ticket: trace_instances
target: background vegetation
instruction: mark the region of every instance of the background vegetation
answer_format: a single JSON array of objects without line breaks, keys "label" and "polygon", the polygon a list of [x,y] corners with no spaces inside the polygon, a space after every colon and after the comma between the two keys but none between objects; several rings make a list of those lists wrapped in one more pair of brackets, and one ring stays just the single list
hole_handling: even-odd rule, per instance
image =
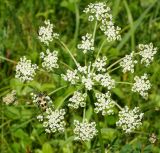
[{"label": "background vegetation", "polygon": [[[1,59],[4,57],[17,61],[21,57],[25,55],[33,61],[39,64],[38,57],[40,52],[46,49],[37,39],[37,31],[39,26],[43,23],[44,19],[50,19],[55,26],[57,32],[59,32],[63,40],[73,52],[79,61],[82,61],[82,56],[76,52],[76,45],[79,40],[81,35],[92,30],[92,26],[87,21],[87,19],[82,12],[85,7],[91,2],[96,2],[93,0],[20,0],[1,0],[0,3],[0,86],[0,96],[1,98],[13,89],[17,92],[18,106],[6,106],[0,99],[1,105],[0,110],[1,114],[0,118],[1,122],[0,128],[1,132],[0,149],[2,153],[52,153],[56,152],[61,153],[100,153],[98,138],[93,142],[85,143],[75,143],[71,135],[66,136],[58,134],[45,134],[43,127],[37,120],[38,108],[33,105],[29,97],[29,93],[34,89],[41,91],[51,92],[61,85],[64,85],[64,82],[54,75],[52,76],[41,72],[32,83],[27,86],[14,79],[16,63]],[[100,118],[100,127],[106,127],[102,129],[102,135],[106,149],[110,152],[117,153],[160,153],[160,76],[160,54],[158,50],[154,61],[149,68],[139,67],[136,68],[136,74],[146,72],[150,74],[150,80],[152,84],[152,89],[150,90],[149,99],[145,101],[137,95],[131,93],[127,88],[122,85],[120,89],[115,89],[114,93],[118,101],[122,106],[126,104],[130,106],[139,106],[145,114],[143,124],[139,132],[128,135],[125,134],[115,127],[115,123],[117,119],[116,115],[103,118]],[[112,13],[116,22],[122,29],[122,41],[113,43],[106,43],[103,51],[106,56],[113,61],[134,50],[139,43],[145,43],[154,42],[152,43],[160,49],[160,0],[113,0],[107,2],[112,9]],[[73,89],[67,88],[53,95],[53,99],[57,105],[62,102],[65,102],[65,98],[69,96]],[[56,44],[52,43],[51,48],[59,51],[60,58],[66,63],[72,65],[72,62],[66,52]],[[149,137],[153,132],[157,136],[157,140],[153,145],[149,141]],[[68,111],[67,116],[73,117],[76,116],[76,111]],[[100,32],[95,41],[105,38]],[[122,77],[124,80],[128,77],[125,73]],[[120,71],[115,71],[115,75],[119,75]],[[91,115],[91,111],[87,111],[88,115]],[[68,122],[72,122],[71,118]]]}]

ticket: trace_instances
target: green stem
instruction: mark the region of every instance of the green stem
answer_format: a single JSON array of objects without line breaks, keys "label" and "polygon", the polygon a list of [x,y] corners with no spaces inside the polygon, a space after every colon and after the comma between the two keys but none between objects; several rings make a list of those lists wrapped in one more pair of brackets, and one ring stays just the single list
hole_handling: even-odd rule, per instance
[{"label": "green stem", "polygon": [[118,81],[120,82],[115,82],[119,84],[124,84],[133,85],[133,83],[128,82],[124,82]]},{"label": "green stem", "polygon": [[74,69],[62,61],[59,62],[68,68],[68,69],[72,70]]},{"label": "green stem", "polygon": [[49,96],[64,88],[69,87],[67,85],[65,86],[63,86],[56,89],[48,94]]},{"label": "green stem", "polygon": [[121,110],[122,110],[122,107],[116,102],[114,102],[115,105]]},{"label": "green stem", "polygon": [[78,63],[71,52],[68,48],[63,42],[59,40],[60,44],[64,47],[71,57],[76,65],[77,67],[78,65]]},{"label": "green stem", "polygon": [[122,58],[120,58],[120,59],[116,61],[107,68],[107,70],[111,69],[112,67],[122,61],[124,57]]},{"label": "green stem", "polygon": [[98,58],[101,51],[106,41],[107,40],[104,40],[101,45],[99,49],[97,54],[96,59]]},{"label": "green stem", "polygon": [[76,25],[74,37],[75,43],[76,43],[78,37],[79,25],[79,20],[80,22],[79,17],[79,10],[77,5],[75,1],[75,9],[76,21]]},{"label": "green stem", "polygon": [[[97,60],[102,49],[106,41],[107,40],[104,40],[101,45],[96,56],[95,62]],[[91,72],[94,72],[95,67],[93,67]]]},{"label": "green stem", "polygon": [[2,56],[0,56],[0,59],[2,59],[12,63],[16,64],[17,62],[7,58]]},{"label": "green stem", "polygon": [[[99,122],[98,116],[94,111],[94,117],[96,122],[98,133],[99,141],[100,143],[101,153],[105,153],[105,150],[103,141],[100,127]],[[94,102],[93,94],[92,93],[94,92],[89,91],[88,93],[90,100],[91,104],[93,105],[95,104],[93,104]]]},{"label": "green stem", "polygon": [[[97,26],[98,22],[96,20],[93,33],[93,39],[95,43],[95,38]],[[93,45],[94,45],[94,44],[93,43]]]},{"label": "green stem", "polygon": [[84,106],[83,113],[83,123],[85,119],[86,109]]},{"label": "green stem", "polygon": [[94,117],[97,125],[98,135],[100,143],[101,151],[101,153],[105,153],[105,150],[103,141],[100,127],[99,122],[98,115],[95,113],[94,112]]},{"label": "green stem", "polygon": [[110,73],[120,68],[122,66],[117,66],[119,67],[116,67],[112,69],[109,71],[107,72]]},{"label": "green stem", "polygon": [[134,23],[133,25],[134,21],[133,23],[133,18],[130,10],[128,4],[126,0],[123,0],[124,5],[126,9],[128,15],[129,25],[130,23],[131,35],[131,46],[132,50],[135,50],[135,42],[134,29]]}]

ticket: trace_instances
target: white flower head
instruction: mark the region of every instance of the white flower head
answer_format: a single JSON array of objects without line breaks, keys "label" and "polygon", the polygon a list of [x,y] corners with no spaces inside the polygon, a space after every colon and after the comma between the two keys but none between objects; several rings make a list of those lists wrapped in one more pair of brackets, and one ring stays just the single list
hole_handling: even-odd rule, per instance
[{"label": "white flower head", "polygon": [[17,91],[13,90],[12,91],[3,97],[2,100],[6,105],[13,104],[14,103],[15,105],[16,96],[16,92]]},{"label": "white flower head", "polygon": [[77,45],[78,49],[83,50],[83,52],[84,54],[88,52],[89,51],[93,51],[94,49],[94,45],[93,47],[94,41],[92,37],[92,34],[88,34],[88,33],[84,36],[82,36],[82,43]]},{"label": "white flower head", "polygon": [[101,58],[97,58],[96,61],[92,64],[93,68],[94,66],[98,72],[105,72],[106,70],[105,65],[106,67],[106,62],[107,58],[108,57],[104,56]]},{"label": "white flower head", "polygon": [[144,74],[144,75],[140,77],[136,76],[134,77],[135,83],[133,84],[132,91],[134,92],[138,92],[143,98],[147,99],[148,97],[148,91],[151,87],[151,84],[149,80],[148,81],[148,77],[147,74]]},{"label": "white flower head", "polygon": [[97,102],[95,102],[95,112],[97,113],[102,112],[102,115],[106,115],[106,114],[110,115],[114,113],[113,109],[114,105],[114,101],[111,99],[111,95],[110,92],[108,92],[104,94],[102,93],[96,93],[96,95],[95,95],[97,99]]},{"label": "white flower head", "polygon": [[98,3],[91,3],[85,8],[83,12],[86,12],[84,13],[89,14],[88,20],[91,21],[95,20],[100,21],[102,21],[108,18],[112,18],[110,15],[110,10],[112,10],[108,7],[107,7],[105,3],[101,2],[96,2]]},{"label": "white flower head", "polygon": [[72,97],[68,100],[71,102],[67,105],[70,107],[75,108],[73,109],[78,109],[80,107],[85,107],[86,105],[86,99],[87,95],[85,92],[84,94],[78,91],[75,91]]},{"label": "white flower head", "polygon": [[87,90],[91,90],[93,88],[94,82],[91,76],[86,76],[88,77],[82,76],[82,82]]},{"label": "white flower head", "polygon": [[107,25],[106,28],[103,29],[102,31],[102,28],[101,26],[101,28],[102,32],[103,31],[104,31],[104,33],[107,37],[107,39],[109,42],[117,40],[121,40],[121,37],[120,32],[121,28],[117,26],[115,27],[113,23],[111,23],[112,21],[109,22],[110,24]]},{"label": "white flower head", "polygon": [[45,113],[46,113],[43,118],[44,119],[41,119],[39,116],[40,120],[44,120],[43,121],[43,126],[45,129],[46,133],[54,133],[58,131],[59,132],[64,132],[66,123],[65,123],[64,119],[65,111],[64,109],[59,109],[59,110],[57,109],[54,111],[49,108],[48,108]]},{"label": "white flower head", "polygon": [[43,59],[42,66],[44,68],[48,71],[53,71],[54,68],[58,68],[60,66],[57,64],[58,58],[58,52],[56,51],[50,52],[50,51],[48,48],[46,51],[46,56],[44,52],[41,52],[40,54],[40,58]]},{"label": "white flower head", "polygon": [[33,64],[32,65],[31,60],[27,60],[25,56],[21,58],[20,59],[20,60],[16,66],[16,73],[15,77],[19,79],[20,79],[21,82],[30,81],[32,81],[34,76],[35,76],[36,73],[35,72],[38,68],[39,67],[35,64]]},{"label": "white flower head", "polygon": [[53,32],[53,24],[51,24],[49,20],[45,20],[47,21],[44,21],[45,26],[41,26],[39,29],[39,33],[38,31],[39,36],[38,37],[40,41],[47,45],[49,45],[49,41],[50,43],[53,39],[54,38],[58,38],[59,34]]},{"label": "white flower head", "polygon": [[67,70],[67,71],[66,75],[63,74],[61,75],[64,80],[70,82],[72,84],[76,84],[79,79],[79,76],[77,74],[77,70],[71,71],[72,70]]},{"label": "white flower head", "polygon": [[122,109],[119,113],[119,121],[116,122],[116,124],[117,126],[122,128],[125,132],[126,133],[130,133],[137,129],[141,124],[142,126],[142,123],[141,122],[144,114],[142,113],[140,113],[140,111],[139,107],[135,107],[133,110],[129,110],[129,109],[126,105],[126,107]]},{"label": "white flower head", "polygon": [[86,118],[81,124],[78,120],[74,120],[75,130],[74,128],[75,140],[77,140],[88,141],[92,139],[97,133],[96,127],[96,123],[94,122],[89,123]]},{"label": "white flower head", "polygon": [[115,87],[115,80],[111,78],[111,76],[107,73],[103,74],[98,74],[94,76],[94,79],[98,82],[104,87],[107,87],[108,89],[109,90]]},{"label": "white flower head", "polygon": [[90,3],[87,8],[84,9],[84,12],[87,14],[89,14],[88,20],[90,21],[94,21],[95,20],[100,22],[100,30],[104,32],[104,33],[107,37],[108,42],[116,40],[121,40],[121,37],[120,32],[121,28],[117,26],[114,25],[112,18],[113,18],[111,13],[110,12],[110,7],[107,7],[106,3],[102,2],[99,2],[95,3]]},{"label": "white flower head", "polygon": [[77,68],[79,72],[83,74],[87,74],[87,66],[81,66],[78,62]]},{"label": "white flower head", "polygon": [[155,133],[152,133],[149,138],[150,143],[154,144],[157,140],[157,137]]},{"label": "white flower head", "polygon": [[125,55],[125,56],[120,63],[120,65],[123,69],[123,73],[127,73],[125,72],[130,71],[132,74],[134,71],[134,66],[137,62],[138,61],[133,59],[133,53],[134,55],[133,51],[130,55]]},{"label": "white flower head", "polygon": [[142,56],[141,63],[145,63],[146,67],[147,66],[153,61],[154,57],[154,56],[157,52],[157,48],[156,47],[154,48],[152,43],[148,44],[139,44],[138,49],[139,47],[140,52],[138,53]]}]

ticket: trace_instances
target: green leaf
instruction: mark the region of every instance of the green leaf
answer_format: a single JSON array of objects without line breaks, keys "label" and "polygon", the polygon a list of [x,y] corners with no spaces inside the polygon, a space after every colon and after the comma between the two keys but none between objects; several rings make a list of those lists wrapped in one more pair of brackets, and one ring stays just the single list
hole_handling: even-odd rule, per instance
[{"label": "green leaf", "polygon": [[132,151],[132,146],[129,144],[125,144],[127,145],[123,146],[120,152],[121,153],[131,153]]},{"label": "green leaf", "polygon": [[53,153],[53,151],[51,145],[49,143],[45,143],[44,145],[43,143],[42,149],[42,153]]},{"label": "green leaf", "polygon": [[59,98],[55,99],[54,104],[57,108],[60,108],[63,104],[63,103],[68,97],[74,93],[75,89],[74,87],[68,87],[68,90],[67,88],[63,94],[63,97],[57,97]]},{"label": "green leaf", "polygon": [[102,128],[101,131],[103,138],[111,141],[112,140],[116,137],[117,133],[116,135],[117,131],[116,129],[108,128]]}]

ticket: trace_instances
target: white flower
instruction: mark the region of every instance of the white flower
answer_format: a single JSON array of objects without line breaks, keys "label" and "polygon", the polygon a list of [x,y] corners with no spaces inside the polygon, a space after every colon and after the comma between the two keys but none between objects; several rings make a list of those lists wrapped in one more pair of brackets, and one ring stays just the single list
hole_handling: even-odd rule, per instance
[{"label": "white flower", "polygon": [[75,91],[72,97],[68,100],[71,102],[67,105],[70,107],[74,107],[72,108],[77,109],[80,107],[85,107],[86,106],[86,102],[85,102],[87,95],[86,93],[82,94],[81,92],[77,91]]},{"label": "white flower", "polygon": [[92,64],[93,68],[94,66],[99,73],[101,71],[104,72],[106,71],[106,68],[103,68],[106,66],[106,62],[107,58],[106,56],[101,57],[103,58],[99,58]]},{"label": "white flower", "polygon": [[99,21],[102,21],[108,18],[112,18],[110,15],[110,8],[106,6],[106,4],[102,2],[97,2],[99,3],[90,3],[87,8],[85,8],[83,12],[87,13],[88,15],[89,13],[89,17],[88,19],[89,21],[93,21],[95,19]]},{"label": "white flower", "polygon": [[87,123],[89,122],[85,119],[81,124],[78,120],[74,120],[74,123],[75,127],[74,132],[76,136],[75,135],[75,140],[89,141],[90,140],[97,134],[96,125],[96,123],[95,122]]},{"label": "white flower", "polygon": [[65,110],[63,109],[58,110],[58,109],[54,111],[49,108],[48,108],[45,113],[43,119],[43,126],[45,129],[46,133],[52,133],[50,132],[54,133],[58,131],[59,132],[64,132],[66,123],[65,122],[64,120]]},{"label": "white flower", "polygon": [[16,91],[14,90],[12,90],[11,93],[9,93],[2,98],[2,100],[6,105],[13,104],[14,103],[15,105],[16,95]]},{"label": "white flower", "polygon": [[132,74],[134,71],[134,66],[137,62],[137,60],[133,60],[133,53],[134,55],[133,51],[130,55],[126,55],[122,60],[120,63],[120,65],[123,69],[123,73],[126,73],[127,71],[131,71]]},{"label": "white flower", "polygon": [[146,67],[147,66],[153,61],[154,57],[154,56],[157,52],[157,48],[154,48],[152,43],[148,44],[139,44],[138,49],[139,47],[140,52],[138,53],[142,56],[141,63],[145,63]]},{"label": "white flower", "polygon": [[77,45],[78,49],[84,50],[83,51],[84,54],[88,52],[86,51],[93,51],[94,49],[94,45],[93,47],[94,41],[92,37],[92,35],[87,33],[85,36],[82,36],[82,43]]},{"label": "white flower", "polygon": [[116,122],[116,125],[122,128],[125,132],[126,133],[130,133],[134,131],[136,129],[141,125],[143,124],[141,122],[144,114],[142,113],[140,113],[140,109],[137,107],[136,106],[133,110],[129,110],[129,109],[126,105],[126,107],[122,109],[119,113],[119,121]]},{"label": "white flower", "polygon": [[106,74],[98,74],[94,76],[94,79],[98,82],[104,87],[107,87],[108,89],[109,90],[115,87],[115,79],[114,81],[108,73],[104,73]]},{"label": "white flower", "polygon": [[134,92],[138,92],[143,98],[147,99],[148,97],[148,91],[151,87],[151,84],[149,80],[148,81],[148,77],[147,74],[144,74],[144,75],[140,77],[136,76],[134,77],[135,83],[133,84],[132,91]]},{"label": "white flower", "polygon": [[67,70],[67,71],[66,75],[62,74],[62,78],[66,81],[72,82],[70,83],[72,84],[77,84],[75,83],[79,80],[79,76],[77,74],[77,70],[71,71],[72,70]]},{"label": "white flower", "polygon": [[50,51],[48,48],[46,51],[46,56],[44,52],[41,52],[40,54],[40,58],[43,59],[42,66],[44,68],[49,71],[51,71],[55,68],[58,68],[59,66],[57,63],[58,59],[57,54],[58,56],[58,52],[56,51],[50,52]]},{"label": "white flower", "polygon": [[157,135],[156,137],[155,133],[152,133],[149,138],[150,143],[154,144],[157,140]]},{"label": "white flower", "polygon": [[117,26],[115,27],[110,21],[109,23],[111,24],[107,25],[107,27],[103,30],[102,29],[102,26],[101,29],[102,31],[104,31],[104,33],[107,37],[107,39],[109,42],[112,41],[117,40],[121,40],[121,37],[120,32],[121,28]]},{"label": "white flower", "polygon": [[108,41],[119,40],[121,39],[120,32],[121,28],[117,26],[115,26],[112,20],[112,18],[113,18],[111,13],[110,12],[111,9],[110,8],[106,6],[106,4],[102,2],[97,2],[99,3],[90,3],[87,8],[84,9],[84,12],[87,14],[89,14],[88,20],[91,21],[96,20],[100,22],[100,30],[104,32],[104,33],[107,37],[107,39]]},{"label": "white flower", "polygon": [[20,79],[21,82],[28,81],[29,81],[33,80],[33,76],[34,77],[36,73],[35,72],[38,67],[36,64],[32,64],[31,61],[32,60],[27,60],[25,56],[21,58],[20,59],[20,60],[17,65],[16,68],[16,73],[15,77],[19,79]]},{"label": "white flower", "polygon": [[84,67],[79,64],[77,66],[79,72],[83,74],[87,74],[87,66],[84,66]]},{"label": "white flower", "polygon": [[88,77],[82,76],[82,82],[87,90],[91,90],[94,84],[94,83],[91,77],[89,75]]},{"label": "white flower", "polygon": [[58,38],[59,34],[53,32],[53,24],[51,24],[49,20],[45,21],[44,22],[45,26],[41,26],[39,29],[39,33],[38,31],[39,36],[38,37],[40,41],[47,45],[49,45],[49,41],[50,43],[53,39],[54,38]]},{"label": "white flower", "polygon": [[97,102],[95,102],[95,112],[98,113],[101,111],[102,113],[102,115],[106,115],[106,114],[110,115],[114,113],[113,110],[114,105],[114,101],[111,99],[111,95],[110,92],[108,92],[104,94],[102,93],[96,93],[96,95],[95,95],[97,99]]},{"label": "white flower", "polygon": [[42,122],[44,118],[43,119],[43,115],[38,115],[37,118],[38,121]]}]

